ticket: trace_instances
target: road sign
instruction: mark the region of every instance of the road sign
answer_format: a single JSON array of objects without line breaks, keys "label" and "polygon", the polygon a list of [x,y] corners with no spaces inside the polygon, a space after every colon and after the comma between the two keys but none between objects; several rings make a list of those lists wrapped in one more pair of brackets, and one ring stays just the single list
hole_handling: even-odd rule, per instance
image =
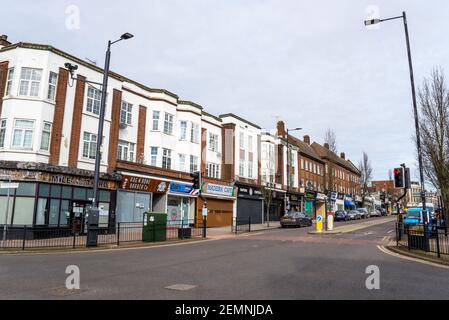
[{"label": "road sign", "polygon": [[207,217],[208,215],[208,209],[207,208],[203,208],[202,211],[202,213],[203,217]]},{"label": "road sign", "polygon": [[19,183],[11,183],[1,182],[0,185],[0,189],[15,189],[19,188]]},{"label": "road sign", "polygon": [[316,228],[317,232],[322,232],[323,230],[323,216],[319,215],[318,214],[316,221]]}]

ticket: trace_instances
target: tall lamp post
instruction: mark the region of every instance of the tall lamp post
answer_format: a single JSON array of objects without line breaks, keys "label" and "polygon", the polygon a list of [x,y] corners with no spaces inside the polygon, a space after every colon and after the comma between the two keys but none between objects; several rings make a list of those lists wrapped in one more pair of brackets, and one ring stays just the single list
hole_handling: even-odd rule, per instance
[{"label": "tall lamp post", "polygon": [[[131,33],[124,33],[118,40],[114,41],[109,40],[105,57],[105,63],[103,75],[103,80],[102,84],[90,81],[85,81],[86,83],[90,83],[102,86],[99,121],[96,150],[94,176],[92,206],[93,207],[89,210],[88,219],[88,231],[86,244],[88,247],[97,246],[99,218],[99,182],[101,158],[101,149],[103,141],[103,133],[105,113],[107,89],[108,83],[110,65],[111,53],[111,46],[116,43],[121,41],[130,39],[134,37]],[[78,66],[71,65],[69,62],[64,65],[69,69],[72,79],[75,80],[74,73],[78,68]]]},{"label": "tall lamp post", "polygon": [[286,139],[287,147],[287,171],[288,169],[287,176],[287,198],[290,191],[290,187],[291,181],[290,183],[291,167],[291,155],[290,151],[289,134],[290,132],[299,131],[303,129],[301,128],[296,128],[292,129],[287,129],[286,131],[287,135]]},{"label": "tall lamp post", "polygon": [[423,208],[423,221],[425,225],[428,222],[427,217],[425,185],[424,176],[422,155],[421,142],[420,132],[419,125],[419,116],[417,106],[416,92],[415,88],[413,68],[410,45],[410,43],[406,13],[404,10],[403,15],[385,19],[377,19],[367,20],[364,22],[366,26],[378,24],[386,21],[398,19],[403,19],[406,41],[408,57],[410,77],[413,103],[417,144],[419,162],[419,166],[421,189],[421,196]]}]

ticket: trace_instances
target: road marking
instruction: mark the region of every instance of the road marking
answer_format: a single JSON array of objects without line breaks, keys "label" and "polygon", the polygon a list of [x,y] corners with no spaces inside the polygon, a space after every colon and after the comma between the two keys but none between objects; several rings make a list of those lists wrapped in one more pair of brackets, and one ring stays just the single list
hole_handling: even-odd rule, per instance
[{"label": "road marking", "polygon": [[428,261],[423,260],[407,256],[396,253],[389,250],[383,246],[377,246],[378,249],[384,253],[389,255],[395,257],[402,259],[420,263],[423,264],[436,267],[445,269],[449,269],[449,266],[447,266],[435,263]]},{"label": "road marking", "polygon": [[396,230],[391,230],[387,232],[389,234],[394,232]]},{"label": "road marking", "polygon": [[177,291],[188,291],[193,289],[197,287],[198,286],[186,284],[176,284],[174,285],[173,285],[165,287],[165,289]]}]

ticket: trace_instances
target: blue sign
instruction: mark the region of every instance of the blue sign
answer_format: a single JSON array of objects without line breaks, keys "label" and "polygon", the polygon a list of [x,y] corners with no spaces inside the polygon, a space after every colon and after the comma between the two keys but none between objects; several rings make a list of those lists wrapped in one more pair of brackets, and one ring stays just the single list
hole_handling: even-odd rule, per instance
[{"label": "blue sign", "polygon": [[176,193],[191,194],[193,190],[193,186],[182,183],[171,182],[170,185],[170,189],[169,189],[171,193]]}]

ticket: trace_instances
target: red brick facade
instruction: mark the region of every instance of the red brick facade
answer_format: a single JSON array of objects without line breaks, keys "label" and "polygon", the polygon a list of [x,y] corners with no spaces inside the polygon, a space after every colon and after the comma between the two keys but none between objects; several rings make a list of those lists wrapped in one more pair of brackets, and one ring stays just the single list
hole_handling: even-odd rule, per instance
[{"label": "red brick facade", "polygon": [[201,174],[203,177],[206,176],[206,162],[207,144],[207,130],[204,128],[202,128],[201,131],[201,161],[200,168]]},{"label": "red brick facade", "polygon": [[9,62],[7,61],[3,61],[5,62],[0,62],[0,118],[1,116],[2,110],[3,98],[5,94],[7,78]]},{"label": "red brick facade", "polygon": [[69,74],[66,69],[60,68],[59,70],[58,81],[57,85],[55,109],[53,119],[53,120],[50,149],[50,154],[49,163],[52,165],[59,165],[63,123],[65,111],[67,88]]},{"label": "red brick facade", "polygon": [[108,169],[111,173],[116,167],[117,161],[118,145],[120,125],[120,117],[122,98],[122,91],[115,89],[113,91],[112,112],[110,130],[109,144],[108,163]]},{"label": "red brick facade", "polygon": [[77,78],[77,82],[75,92],[74,109],[73,107],[72,124],[71,133],[69,154],[69,158],[68,163],[69,167],[77,167],[81,134],[81,129],[82,115],[84,103],[85,89],[85,82],[86,78],[83,76],[78,74]]},{"label": "red brick facade", "polygon": [[136,155],[136,159],[138,163],[143,163],[144,161],[145,144],[146,128],[147,109],[146,107],[141,105],[139,108],[138,130],[137,138]]},{"label": "red brick facade", "polygon": [[222,160],[223,158],[222,165],[223,166],[222,173],[222,179],[228,181],[233,181],[235,177],[235,147],[236,143],[235,138],[235,124],[224,124],[222,131]]}]

